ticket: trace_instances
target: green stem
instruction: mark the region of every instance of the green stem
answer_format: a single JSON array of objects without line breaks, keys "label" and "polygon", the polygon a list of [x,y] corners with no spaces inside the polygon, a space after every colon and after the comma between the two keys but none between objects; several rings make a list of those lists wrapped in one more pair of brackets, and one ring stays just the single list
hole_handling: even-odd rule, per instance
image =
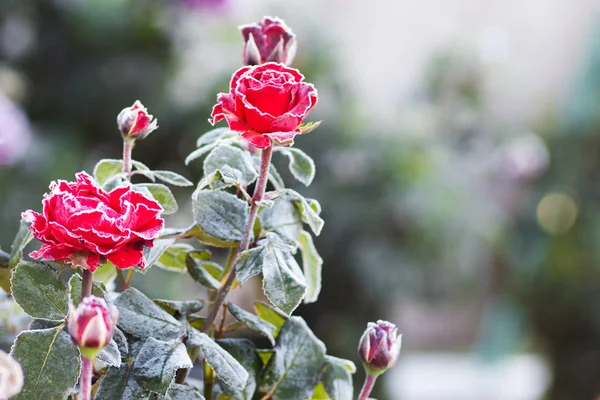
[{"label": "green stem", "polygon": [[206,400],[213,400],[213,386],[215,382],[215,375],[213,370],[205,360],[204,363],[204,396]]},{"label": "green stem", "polygon": [[226,280],[218,290],[206,320],[203,327],[203,332],[209,334],[212,330],[213,324],[230,289],[236,278],[236,263],[240,253],[248,249],[253,227],[258,213],[259,203],[263,198],[267,184],[269,175],[269,170],[273,148],[272,146],[262,150],[261,157],[261,161],[259,174],[252,201],[242,240],[238,248],[237,247],[229,257],[232,261],[230,270],[226,276]]},{"label": "green stem", "polygon": [[377,378],[378,377],[367,374],[365,380],[364,384],[360,393],[358,400],[367,400],[374,387]]}]

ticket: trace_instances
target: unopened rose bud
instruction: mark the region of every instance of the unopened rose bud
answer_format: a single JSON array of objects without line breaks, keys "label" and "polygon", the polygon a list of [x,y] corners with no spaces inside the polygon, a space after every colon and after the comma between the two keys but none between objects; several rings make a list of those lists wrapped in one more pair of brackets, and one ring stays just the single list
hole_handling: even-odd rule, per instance
[{"label": "unopened rose bud", "polygon": [[115,329],[118,317],[118,310],[114,307],[109,307],[103,299],[93,296],[88,296],[83,299],[79,305],[75,308],[71,306],[68,321],[68,328],[72,339],[79,347],[84,357],[91,359],[110,342]]},{"label": "unopened rose bud", "polygon": [[370,322],[366,330],[360,340],[358,352],[366,371],[370,375],[375,376],[379,375],[395,365],[399,355],[401,346],[401,335],[398,335],[396,326],[389,322],[380,320],[375,323]]},{"label": "unopened rose bud", "polygon": [[123,137],[127,138],[142,139],[149,135],[150,133],[158,128],[156,120],[147,111],[147,110],[138,99],[131,107],[124,108],[117,117],[117,125]]},{"label": "unopened rose bud", "polygon": [[244,52],[244,63],[247,65],[255,65],[262,64],[266,62],[276,62],[290,65],[293,60],[296,52],[296,39],[294,34],[284,21],[277,18],[265,17],[258,23],[241,26],[240,29],[245,41]]}]

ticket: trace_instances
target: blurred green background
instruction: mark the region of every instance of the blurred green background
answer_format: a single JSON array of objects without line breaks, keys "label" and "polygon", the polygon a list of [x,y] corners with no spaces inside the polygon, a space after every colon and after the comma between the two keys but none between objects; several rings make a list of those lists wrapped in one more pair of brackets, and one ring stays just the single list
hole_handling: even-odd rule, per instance
[{"label": "blurred green background", "polygon": [[[297,146],[315,157],[318,178],[310,188],[297,187],[303,194],[320,200],[326,225],[316,245],[324,259],[323,291],[318,302],[298,309],[332,354],[357,361],[356,344],[368,320],[389,319],[405,334],[400,366],[383,377],[374,396],[381,400],[592,399],[600,397],[600,30],[597,3],[590,1],[479,2],[470,0],[428,1],[296,0],[2,0],[0,6],[0,247],[8,250],[19,223],[19,213],[29,208],[40,210],[40,200],[52,179],[70,179],[82,168],[90,172],[99,158],[120,158],[121,140],[114,121],[119,111],[139,98],[157,119],[161,128],[137,146],[133,157],[155,169],[172,169],[197,182],[201,175],[201,161],[187,167],[182,163],[198,136],[210,128],[207,120],[217,92],[226,91],[230,75],[241,66],[242,39],[236,27],[272,14],[284,18],[299,37],[299,52],[294,64],[320,91],[319,103],[309,118],[324,121],[318,130],[297,140]],[[153,297],[194,298],[202,289],[179,276],[155,269],[133,282]],[[167,221],[171,227],[190,223],[189,189],[176,190],[181,210]],[[259,286],[237,294],[242,303],[261,295]]]}]

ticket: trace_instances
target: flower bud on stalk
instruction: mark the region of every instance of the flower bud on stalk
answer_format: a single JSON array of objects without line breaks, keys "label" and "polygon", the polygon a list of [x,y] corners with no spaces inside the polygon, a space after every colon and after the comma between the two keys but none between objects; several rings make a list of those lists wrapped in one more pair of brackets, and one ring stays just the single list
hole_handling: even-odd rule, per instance
[{"label": "flower bud on stalk", "polygon": [[295,57],[297,46],[296,38],[294,34],[284,21],[278,18],[265,17],[260,22],[246,25],[240,26],[240,30],[244,38],[245,42],[243,57],[245,65],[256,65],[263,64],[267,62],[275,62],[290,65]]},{"label": "flower bud on stalk", "polygon": [[153,119],[153,116],[149,114],[147,110],[139,100],[136,100],[133,106],[125,108],[118,114],[117,119],[118,128],[125,139],[142,139],[158,128],[157,121]]},{"label": "flower bud on stalk", "polygon": [[380,320],[375,323],[370,322],[366,330],[360,340],[358,352],[367,374],[373,376],[377,376],[394,366],[398,358],[400,352],[402,335],[398,335],[396,326],[389,322]]},{"label": "flower bud on stalk", "polygon": [[68,325],[69,332],[74,343],[78,345],[84,358],[92,359],[111,341],[118,319],[118,310],[112,306],[109,307],[103,299],[93,296],[88,296],[83,299],[77,308],[71,307],[69,312]]}]

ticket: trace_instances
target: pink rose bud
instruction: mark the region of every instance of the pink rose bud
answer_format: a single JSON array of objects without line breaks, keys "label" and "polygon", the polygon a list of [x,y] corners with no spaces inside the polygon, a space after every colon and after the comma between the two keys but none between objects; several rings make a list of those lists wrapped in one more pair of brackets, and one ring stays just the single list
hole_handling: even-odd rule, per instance
[{"label": "pink rose bud", "polygon": [[109,307],[103,299],[93,296],[88,296],[83,299],[79,305],[75,308],[71,306],[68,319],[68,329],[72,339],[79,347],[83,356],[89,359],[93,359],[111,340],[118,320],[118,310],[114,307]]},{"label": "pink rose bud", "polygon": [[294,58],[296,52],[297,44],[295,36],[291,30],[284,21],[277,18],[265,17],[260,22],[241,26],[240,29],[245,41],[244,54],[244,63],[247,65],[256,65],[268,62],[275,62],[287,64],[291,64]]},{"label": "pink rose bud", "polygon": [[133,106],[125,108],[121,111],[117,117],[117,125],[123,136],[136,139],[142,139],[149,135],[150,133],[158,128],[156,120],[148,113],[146,109],[139,100],[136,100]]},{"label": "pink rose bud", "polygon": [[400,352],[402,335],[398,335],[396,326],[389,322],[380,320],[375,323],[369,322],[366,330],[360,340],[358,351],[359,355],[368,374],[375,376],[379,375],[395,365]]}]

